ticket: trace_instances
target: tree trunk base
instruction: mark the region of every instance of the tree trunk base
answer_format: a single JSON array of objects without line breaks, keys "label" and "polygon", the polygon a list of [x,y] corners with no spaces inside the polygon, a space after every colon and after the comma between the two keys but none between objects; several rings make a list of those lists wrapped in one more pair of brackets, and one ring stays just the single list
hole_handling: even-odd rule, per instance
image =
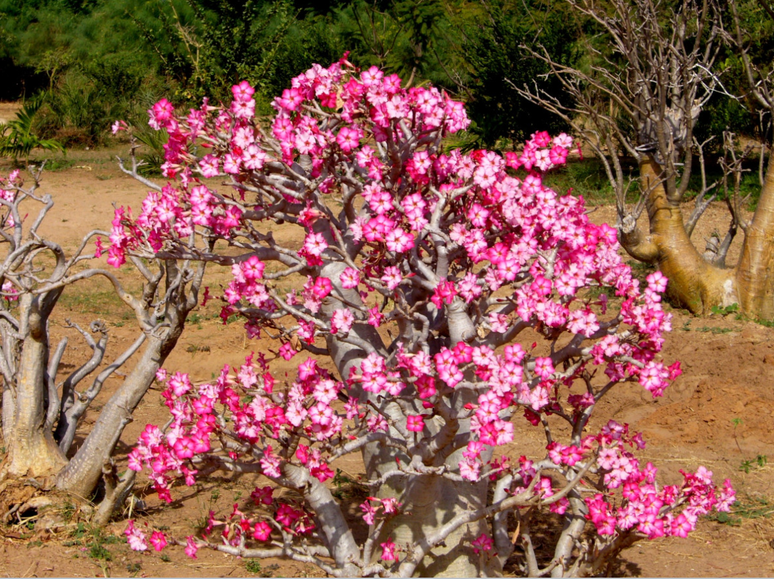
[{"label": "tree trunk base", "polygon": [[27,437],[18,436],[8,442],[8,454],[0,470],[0,481],[12,478],[30,477],[39,478],[52,477],[58,473],[69,463],[49,433],[38,432],[35,436]]}]

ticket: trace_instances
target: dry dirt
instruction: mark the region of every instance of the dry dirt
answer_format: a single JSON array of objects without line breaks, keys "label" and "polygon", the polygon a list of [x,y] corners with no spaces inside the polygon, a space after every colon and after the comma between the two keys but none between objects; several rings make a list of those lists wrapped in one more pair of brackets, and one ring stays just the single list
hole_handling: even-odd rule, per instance
[{"label": "dry dirt", "polygon": [[[720,479],[730,478],[738,492],[739,504],[728,520],[703,519],[689,539],[644,541],[624,552],[619,569],[623,576],[774,576],[774,329],[728,315],[697,318],[674,310],[673,331],[668,336],[663,356],[666,361],[681,360],[685,372],[661,399],[653,400],[638,386],[623,386],[610,394],[598,408],[596,421],[618,420],[644,432],[648,445],[642,456],[657,465],[666,482],[677,482],[680,469],[694,469],[703,463]],[[115,521],[96,540],[77,509],[65,513],[70,523],[52,531],[34,530],[35,519],[0,527],[0,575],[11,576],[310,576],[320,575],[315,567],[279,561],[262,561],[259,567],[214,552],[200,551],[198,560],[187,559],[179,546],[166,549],[164,554],[131,552],[122,541],[126,520]],[[138,207],[146,189],[118,171],[113,156],[117,151],[68,151],[66,167],[45,173],[44,188],[57,202],[46,224],[46,233],[71,249],[85,231],[109,228],[113,202]],[[165,367],[186,370],[197,380],[210,379],[224,363],[239,364],[248,353],[275,347],[267,342],[248,341],[239,323],[224,326],[217,316],[216,304],[197,312]],[[175,503],[163,509],[141,479],[136,490],[147,506],[131,515],[139,525],[148,524],[182,537],[191,533],[210,509],[229,511],[234,502],[244,502],[255,482],[248,477],[209,479],[191,488],[175,487]],[[67,317],[85,328],[93,318],[105,319],[111,331],[110,352],[118,352],[135,336],[132,317],[99,282],[67,290],[52,327],[54,341],[68,334],[71,344],[64,358],[63,373],[75,369],[91,352],[65,324]],[[147,423],[162,423],[165,412],[158,389],[154,389],[146,396],[125,432],[118,453],[124,455]],[[541,442],[537,431],[520,429],[513,454],[539,453]],[[712,207],[706,223],[694,234],[698,240],[726,222],[722,207]],[[121,380],[119,376],[109,379],[95,409]],[[598,208],[594,220],[613,220],[610,208]],[[356,477],[359,466],[355,462],[337,466]],[[212,271],[209,284],[215,286],[225,278],[223,272]],[[10,163],[2,162],[0,171],[7,172]],[[120,274],[130,280],[128,269]]]}]

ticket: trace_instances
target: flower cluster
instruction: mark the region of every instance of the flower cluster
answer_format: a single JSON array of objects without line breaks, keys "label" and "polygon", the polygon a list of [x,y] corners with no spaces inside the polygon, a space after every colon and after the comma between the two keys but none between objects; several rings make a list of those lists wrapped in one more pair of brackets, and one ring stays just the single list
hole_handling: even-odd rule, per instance
[{"label": "flower cluster", "polygon": [[[360,72],[344,59],[327,68],[315,65],[272,102],[277,112],[269,125],[254,118],[253,88],[244,82],[233,87],[233,102],[215,107],[208,102],[182,116],[164,99],[150,109],[151,125],[169,132],[162,169],[171,182],[148,196],[137,219],[126,209],[117,209],[109,250],[110,262],[119,266],[128,254],[151,257],[161,252],[230,263],[232,280],[222,292],[223,318],[240,313],[252,338],[264,330],[282,342],[274,356],[250,356],[238,371],[226,367],[216,381],[195,386],[185,374],[159,375],[173,420],[166,432],[148,425],[130,456],[130,469],[147,468],[157,491],[167,501],[174,479],[193,484],[202,465],[258,471],[277,485],[306,490],[306,502],[264,501],[271,491],[255,489],[263,513],[254,516],[235,509],[230,518],[209,524],[223,526],[229,545],[243,544],[246,538],[283,545],[291,538],[316,534],[313,507],[338,458],[379,442],[392,450],[391,466],[403,477],[444,476],[457,482],[513,479],[505,494],[521,504],[540,504],[561,515],[569,510],[569,493],[584,494],[587,516],[602,539],[627,533],[684,535],[711,508],[726,508],[734,496],[729,486],[717,491],[705,470],[686,476],[683,486],[657,487],[653,466],[641,467],[630,449],[642,440],[611,421],[599,434],[584,434],[594,407],[613,384],[636,382],[657,397],[680,373],[679,363],[667,367],[657,358],[671,321],[659,302],[667,281],[659,272],[649,275],[644,288],[621,258],[614,228],[590,222],[581,197],[561,196],[544,184],[541,173],[566,162],[573,143],[571,136],[535,133],[519,152],[445,150],[442,137],[468,127],[464,107],[433,87],[402,88],[398,78],[373,68]],[[493,451],[514,442],[514,421],[519,414],[534,425],[564,419],[574,433],[566,445],[550,439],[545,459],[511,464]],[[359,507],[373,534],[362,556],[371,559],[373,545],[382,545],[382,564],[397,565],[413,556],[410,545],[397,545],[381,530],[401,513],[400,498],[376,493]],[[270,370],[275,360],[293,360],[299,349],[328,353],[337,369],[331,373],[314,357],[302,356],[295,379],[281,385]],[[269,221],[298,228],[300,243],[282,243],[262,226]],[[216,256],[213,241],[221,239],[247,253]],[[493,541],[484,533],[472,543],[477,552],[491,551]],[[516,340],[527,328],[536,341],[528,348]],[[445,466],[433,465],[435,456],[454,456]],[[275,283],[279,278],[296,280],[295,289]],[[134,530],[129,540],[144,544]]]}]

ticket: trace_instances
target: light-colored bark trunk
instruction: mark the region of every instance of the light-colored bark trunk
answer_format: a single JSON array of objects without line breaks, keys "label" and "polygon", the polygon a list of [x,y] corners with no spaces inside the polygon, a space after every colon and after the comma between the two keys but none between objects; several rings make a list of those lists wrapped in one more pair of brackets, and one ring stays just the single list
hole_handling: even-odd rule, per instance
[{"label": "light-colored bark trunk", "polygon": [[[49,429],[45,428],[46,411],[45,396],[47,389],[47,370],[48,350],[47,321],[40,311],[40,306],[30,293],[20,297],[20,310],[29,312],[28,318],[22,330],[25,335],[19,362],[18,377],[12,403],[13,412],[3,413],[4,431],[8,453],[0,474],[0,478],[28,476],[33,477],[45,477],[56,474],[68,461],[59,449]],[[10,420],[11,428],[5,428],[6,420]],[[4,402],[11,396],[4,394]]]},{"label": "light-colored bark trunk", "polygon": [[742,311],[747,315],[768,320],[774,319],[774,164],[770,162],[755,214],[745,233],[745,238],[739,263],[737,267],[736,282],[738,287],[739,303]]},{"label": "light-colored bark trunk", "polygon": [[105,463],[111,455],[125,427],[132,419],[132,414],[152,383],[156,373],[163,363],[177,341],[181,331],[177,331],[175,335],[159,337],[151,335],[148,339],[141,358],[127,376],[121,386],[105,405],[87,438],[66,466],[57,475],[56,484],[58,488],[85,497],[91,494],[102,476]]},{"label": "light-colored bark trunk", "polygon": [[739,302],[735,271],[716,267],[704,260],[691,242],[686,230],[679,203],[669,200],[662,182],[661,170],[652,159],[645,159],[640,165],[642,188],[646,193],[650,227],[648,236],[641,235],[636,228],[624,229],[621,238],[622,244],[629,254],[636,259],[651,262],[669,279],[667,294],[677,304],[697,314],[707,313],[715,305],[728,305]]},{"label": "light-colored bark trunk", "polygon": [[[423,475],[401,478],[393,478],[376,493],[380,498],[395,497],[403,502],[402,513],[389,520],[376,544],[390,540],[399,545],[421,544],[425,537],[462,512],[483,507],[486,503],[488,486],[487,481],[476,484],[454,482],[440,476]],[[490,534],[486,521],[482,520],[463,526],[448,537],[443,545],[436,547],[416,570],[415,575],[465,577],[499,575],[501,571],[498,558],[476,555],[469,543],[483,533]],[[372,480],[395,469],[396,459],[406,466],[413,458],[377,442],[367,444],[362,453],[367,477]],[[328,351],[341,377],[348,377],[352,368],[358,368],[368,353],[361,348],[330,336],[328,340]],[[334,263],[325,267],[322,274],[332,280],[337,292],[353,303],[357,303],[360,299],[356,291],[343,289],[338,283],[339,276],[345,265]],[[349,333],[365,344],[380,346],[383,342],[374,328],[357,323]],[[448,465],[450,471],[457,472],[464,448],[451,454],[434,466]],[[472,330],[465,323],[453,324],[450,319],[450,333],[454,336],[453,341],[468,337]],[[329,319],[339,302],[329,299],[324,301],[321,313]],[[387,408],[387,414],[394,414],[396,419],[405,420],[396,403]],[[469,400],[463,394],[455,397],[455,405],[459,411]],[[470,423],[461,420],[456,435],[469,433]],[[359,392],[361,405],[371,396],[378,403],[375,396],[366,392]],[[378,560],[381,550],[374,549],[374,562]],[[437,433],[437,426],[432,425],[433,434]],[[417,414],[423,411],[418,405]]]}]

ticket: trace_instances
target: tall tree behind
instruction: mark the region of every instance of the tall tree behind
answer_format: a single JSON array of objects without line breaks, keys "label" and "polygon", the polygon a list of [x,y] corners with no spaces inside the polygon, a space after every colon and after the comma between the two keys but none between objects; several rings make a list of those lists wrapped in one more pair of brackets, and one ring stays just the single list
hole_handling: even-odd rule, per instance
[{"label": "tall tree behind", "polygon": [[350,3],[342,3],[335,11],[337,31],[342,43],[351,53],[350,60],[361,67],[375,65],[387,72],[398,74],[408,82],[417,83],[428,81],[450,88],[456,88],[447,74],[447,70],[455,70],[458,64],[449,39],[451,34],[449,15],[444,2],[436,0],[358,0]]},{"label": "tall tree behind", "polygon": [[547,111],[519,94],[515,87],[530,83],[539,83],[540,89],[568,107],[572,102],[569,94],[563,92],[558,78],[546,76],[550,69],[545,63],[532,57],[522,46],[542,45],[555,62],[571,65],[579,60],[576,42],[580,34],[580,24],[565,3],[548,0],[482,0],[476,3],[467,3],[454,11],[455,28],[460,32],[457,47],[466,64],[455,79],[467,96],[469,114],[475,124],[473,130],[486,146],[495,146],[503,139],[502,145],[520,143],[537,130],[559,131],[568,129],[568,124],[560,117]]}]

